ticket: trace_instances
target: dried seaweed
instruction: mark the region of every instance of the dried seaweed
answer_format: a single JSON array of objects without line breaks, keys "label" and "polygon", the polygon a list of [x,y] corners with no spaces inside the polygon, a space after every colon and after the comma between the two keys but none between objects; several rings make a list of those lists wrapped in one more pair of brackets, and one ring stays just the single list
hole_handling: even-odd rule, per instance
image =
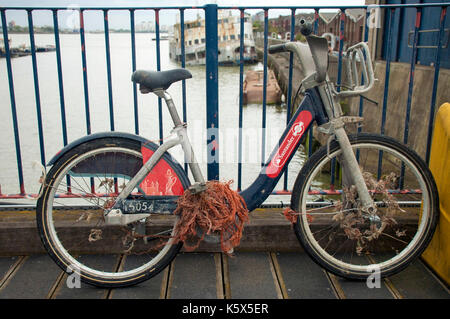
[{"label": "dried seaweed", "polygon": [[[248,219],[248,211],[245,203],[242,197],[235,191],[230,188],[231,181],[226,182],[212,181],[208,181],[206,190],[199,193],[191,193],[189,189],[185,191],[178,201],[178,205],[174,213],[180,217],[175,230],[174,242],[183,241],[185,248],[189,251],[197,248],[206,235],[215,235],[220,236],[221,250],[227,254],[240,244],[244,224]],[[188,244],[188,240],[194,239],[194,245]]]}]

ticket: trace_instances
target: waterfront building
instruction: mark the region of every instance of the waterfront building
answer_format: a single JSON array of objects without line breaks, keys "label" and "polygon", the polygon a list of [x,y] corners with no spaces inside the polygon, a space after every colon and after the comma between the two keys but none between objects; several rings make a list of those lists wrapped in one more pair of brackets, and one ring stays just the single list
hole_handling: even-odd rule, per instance
[{"label": "waterfront building", "polygon": [[[238,64],[240,55],[240,17],[232,15],[232,11],[228,10],[220,10],[218,16],[218,60],[220,65],[229,64]],[[205,48],[206,43],[205,34],[205,19],[200,17],[193,21],[188,21],[184,23],[185,56],[186,65],[201,65],[205,64],[206,51]],[[251,19],[249,14],[244,14],[244,62],[253,63],[257,61],[257,57],[253,35]],[[173,35],[169,42],[170,52],[170,59],[181,62],[181,26],[178,22],[173,29]]]}]

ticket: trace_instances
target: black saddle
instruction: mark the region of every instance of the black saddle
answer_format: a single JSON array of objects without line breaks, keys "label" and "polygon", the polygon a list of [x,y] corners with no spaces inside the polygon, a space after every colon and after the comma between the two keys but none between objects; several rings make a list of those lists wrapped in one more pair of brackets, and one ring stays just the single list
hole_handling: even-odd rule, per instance
[{"label": "black saddle", "polygon": [[136,83],[140,84],[139,90],[143,93],[148,93],[158,89],[162,89],[164,90],[168,89],[171,84],[178,81],[190,78],[192,78],[192,74],[186,69],[178,68],[180,69],[176,69],[164,71],[153,71],[137,70],[133,72],[131,80]]}]

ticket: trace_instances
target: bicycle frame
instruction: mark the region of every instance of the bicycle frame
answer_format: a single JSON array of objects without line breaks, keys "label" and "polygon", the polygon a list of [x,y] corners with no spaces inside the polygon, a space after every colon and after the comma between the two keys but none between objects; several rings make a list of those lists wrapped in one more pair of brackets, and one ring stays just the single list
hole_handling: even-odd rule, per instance
[{"label": "bicycle frame", "polygon": [[[266,162],[262,167],[259,175],[251,185],[240,193],[250,212],[262,204],[272,192],[300,144],[304,138],[306,132],[315,121],[320,126],[327,126],[327,134],[335,136],[342,150],[342,154],[339,159],[345,169],[345,173],[356,186],[363,210],[372,214],[376,209],[361,173],[355,156],[344,128],[345,123],[342,116],[342,111],[336,99],[339,95],[329,80],[326,70],[326,58],[327,46],[323,38],[308,36],[308,41],[311,52],[302,47],[289,43],[282,46],[276,46],[275,52],[281,48],[293,51],[298,55],[307,73],[302,83],[305,89],[305,94],[297,110],[288,124],[274,149]],[[192,191],[201,191],[205,186],[205,181],[194,155],[192,147],[187,134],[187,124],[181,122],[172,99],[165,90],[155,90],[152,92],[165,101],[175,126],[172,132],[176,133],[176,137],[163,143],[138,172],[127,184],[118,197],[116,204],[111,211],[105,213],[106,220],[111,212],[119,218],[123,217],[119,208],[121,204],[131,193],[135,187],[152,169],[166,151],[175,146],[181,144],[195,181]],[[363,90],[369,90],[373,83],[373,74],[369,60],[365,73],[370,76],[370,84],[359,88]],[[133,214],[133,217],[127,217],[127,220],[135,221],[150,215],[148,214]],[[368,51],[366,44],[362,43],[350,49],[362,47]],[[347,94],[354,95],[360,93],[356,90]],[[315,65],[315,73],[311,64]]]},{"label": "bicycle frame", "polygon": [[324,106],[320,97],[318,90],[316,88],[306,90],[305,95],[298,108],[287,125],[277,144],[262,168],[259,175],[251,185],[240,193],[246,203],[249,210],[250,211],[258,207],[265,201],[277,184],[284,171],[287,169],[288,165],[299,146],[302,142],[306,135],[305,134],[315,121],[319,125],[327,123],[328,119],[324,111]]},{"label": "bicycle frame", "polygon": [[[305,91],[305,96],[280,138],[278,143],[263,166],[259,175],[251,185],[246,189],[240,192],[246,204],[249,211],[255,209],[267,199],[276,185],[305,136],[305,133],[315,121],[320,125],[327,123],[328,119],[324,112],[324,106],[317,89],[309,89]],[[187,135],[187,125],[181,122],[172,99],[168,93],[164,91],[156,91],[155,93],[160,97],[164,98],[175,126],[173,130],[176,136],[164,142],[149,159],[140,170],[127,184],[118,197],[117,203],[127,198],[131,193],[135,186],[139,184],[158,162],[165,152],[177,145],[181,145],[196,183],[203,184],[205,181],[195,157],[191,144]],[[134,221],[145,217],[144,214],[135,214]]]}]

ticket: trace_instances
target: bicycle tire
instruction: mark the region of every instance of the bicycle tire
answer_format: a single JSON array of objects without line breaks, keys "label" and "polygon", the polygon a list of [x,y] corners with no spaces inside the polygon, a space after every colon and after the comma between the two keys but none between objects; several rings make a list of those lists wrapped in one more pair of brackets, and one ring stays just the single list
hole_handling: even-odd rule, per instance
[{"label": "bicycle tire", "polygon": [[[317,182],[328,186],[328,180],[322,181],[326,171],[331,171],[332,157],[339,164],[338,157],[340,153],[339,145],[336,140],[332,141],[328,152],[326,145],[322,147],[309,158],[297,177],[293,190],[291,208],[296,212],[300,212],[294,225],[294,230],[299,242],[316,263],[335,275],[349,279],[365,280],[376,271],[380,278],[390,276],[402,270],[424,251],[431,239],[437,223],[439,214],[439,202],[437,189],[432,174],[419,155],[394,139],[379,135],[363,133],[349,136],[350,143],[358,157],[360,166],[375,167],[374,162],[380,163],[379,158],[383,155],[381,170],[395,170],[400,168],[400,175],[404,167],[403,176],[396,177],[397,172],[376,177],[387,180],[383,184],[366,174],[372,185],[385,185],[385,189],[370,194],[378,201],[378,217],[368,216],[359,213],[351,204],[350,188],[343,181],[345,177],[336,174],[334,194],[338,193],[339,182],[342,190],[339,195],[326,195],[326,193],[333,194],[333,191],[317,191]],[[331,204],[315,211],[308,209],[307,203],[317,198]],[[400,189],[402,182],[404,187],[411,185],[420,186],[420,190],[412,187],[409,191],[417,193],[408,195],[406,191]],[[415,208],[400,208],[400,202],[415,203]],[[395,197],[400,209],[394,212],[395,204],[386,199]],[[394,186],[387,192],[387,186],[390,182]],[[397,225],[388,218],[397,219]],[[388,183],[388,175],[393,180]],[[417,216],[417,225],[415,226],[415,216]],[[329,208],[329,215],[324,215]],[[313,195],[323,192],[321,196]],[[331,176],[327,176],[332,184]],[[418,227],[415,234],[413,228]],[[362,165],[363,155],[366,156]],[[342,208],[346,205],[347,209]]]},{"label": "bicycle tire", "polygon": [[[125,240],[116,236],[120,231],[112,226],[108,228],[101,224],[102,212],[102,205],[109,205],[108,200],[118,194],[112,192],[101,195],[103,178],[113,180],[116,187],[122,179],[129,179],[133,176],[130,171],[136,172],[142,165],[141,143],[127,138],[108,137],[88,141],[70,150],[55,163],[47,174],[41,196],[38,201],[36,214],[38,231],[42,242],[48,253],[62,269],[70,274],[76,272],[82,282],[97,286],[107,288],[130,286],[154,277],[170,264],[184,243],[170,243],[172,236],[159,236],[158,241],[167,243],[158,247],[156,243],[146,252],[138,256],[133,255],[129,252],[121,252],[120,239],[125,246]],[[171,157],[166,153],[157,165],[163,162],[176,173],[183,190],[189,188],[189,182],[180,165],[172,161]],[[93,225],[100,228],[104,240],[108,240],[108,246],[97,246],[96,240],[91,241],[92,230],[88,237],[85,232]],[[168,221],[159,221],[163,226],[144,224],[146,230],[165,226],[172,235],[178,218],[167,217]],[[94,191],[90,195],[88,188],[94,184]],[[87,168],[91,177],[83,176]],[[161,249],[161,252],[150,252],[151,249]],[[103,265],[109,271],[100,270]],[[114,245],[111,239],[115,239],[118,243]],[[136,239],[131,239],[133,248]],[[94,217],[99,216],[96,225]],[[68,218],[71,224],[66,227]],[[136,247],[144,245],[139,242]],[[100,197],[110,198],[104,200]],[[145,147],[150,147],[148,142]],[[89,208],[84,208],[84,203]],[[154,151],[157,146],[153,145]]]}]

